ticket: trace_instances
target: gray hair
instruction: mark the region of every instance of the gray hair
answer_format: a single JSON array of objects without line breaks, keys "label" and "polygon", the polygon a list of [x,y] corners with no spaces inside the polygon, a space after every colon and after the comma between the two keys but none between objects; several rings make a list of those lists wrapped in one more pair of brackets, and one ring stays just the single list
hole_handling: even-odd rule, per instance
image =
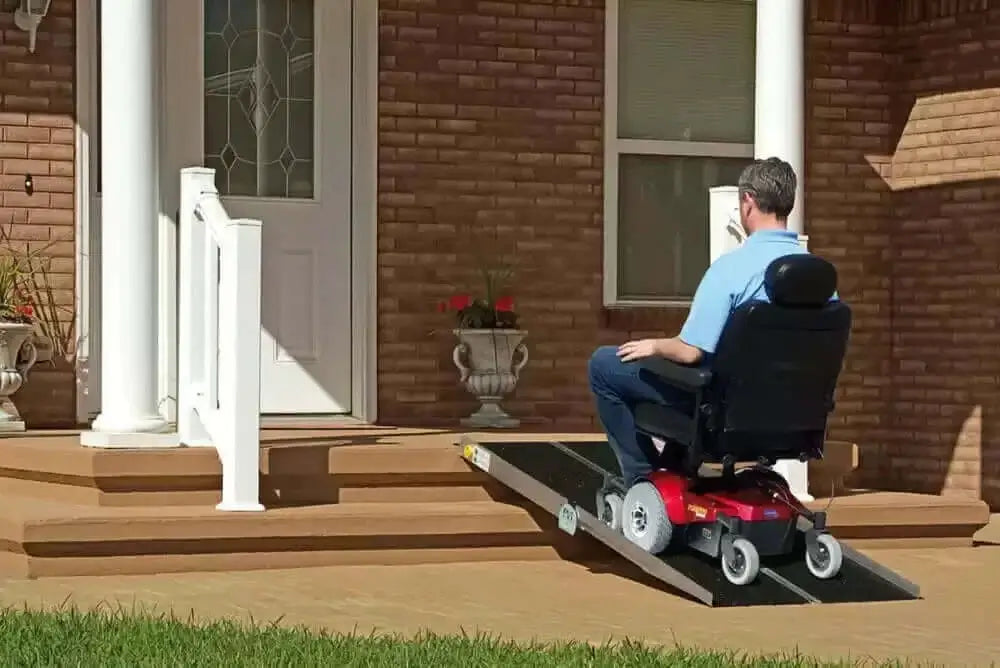
[{"label": "gray hair", "polygon": [[797,179],[794,171],[790,164],[776,157],[771,157],[763,160],[756,160],[744,169],[738,180],[738,188],[741,199],[744,194],[750,195],[762,213],[773,214],[780,220],[786,220],[794,207]]}]

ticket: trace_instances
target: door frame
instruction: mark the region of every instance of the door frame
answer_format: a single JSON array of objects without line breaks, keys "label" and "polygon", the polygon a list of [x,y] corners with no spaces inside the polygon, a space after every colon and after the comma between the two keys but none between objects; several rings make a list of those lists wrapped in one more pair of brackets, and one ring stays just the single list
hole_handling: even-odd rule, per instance
[{"label": "door frame", "polygon": [[[351,417],[367,422],[377,421],[377,244],[377,175],[378,9],[372,0],[352,0],[352,74],[351,293],[352,367],[351,392]],[[89,134],[99,114],[97,55],[97,0],[77,0],[76,7],[76,238],[75,321],[78,343],[76,371],[77,391],[77,422],[88,423],[100,409],[100,399],[90,391],[99,380],[101,350],[91,342],[100,329],[99,299],[100,281],[90,261],[92,248],[97,247],[100,231],[91,214],[94,147]],[[158,379],[160,411],[167,420],[175,422],[177,324],[176,319],[176,226],[173,212],[161,211],[159,223],[159,364]],[[160,75],[162,81],[166,63],[161,50]]]}]

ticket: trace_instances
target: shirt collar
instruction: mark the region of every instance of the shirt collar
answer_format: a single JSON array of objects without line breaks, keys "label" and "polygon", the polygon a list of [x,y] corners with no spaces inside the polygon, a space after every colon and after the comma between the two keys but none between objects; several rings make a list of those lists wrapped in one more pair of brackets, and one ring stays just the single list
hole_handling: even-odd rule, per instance
[{"label": "shirt collar", "polygon": [[798,240],[798,234],[793,231],[785,229],[766,229],[764,230],[759,230],[750,235],[747,241],[755,241],[762,242],[783,240]]}]

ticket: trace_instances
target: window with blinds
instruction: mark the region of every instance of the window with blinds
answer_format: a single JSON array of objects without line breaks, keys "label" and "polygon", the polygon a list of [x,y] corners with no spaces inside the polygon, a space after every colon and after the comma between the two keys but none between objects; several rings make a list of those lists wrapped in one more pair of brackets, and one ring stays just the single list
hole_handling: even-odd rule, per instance
[{"label": "window with blinds", "polygon": [[753,143],[753,117],[755,28],[754,3],[744,0],[620,0],[618,16],[618,138],[710,142]]},{"label": "window with blinds", "polygon": [[609,259],[616,265],[604,275],[612,288],[606,291],[606,301],[614,303],[689,302],[708,264],[708,188],[719,185],[734,185],[740,172],[753,156],[755,53],[755,2],[751,0],[608,0],[608,76],[614,78],[608,90],[618,98],[606,100],[607,113],[615,115],[608,123],[606,220],[614,230],[608,241],[615,246]]}]

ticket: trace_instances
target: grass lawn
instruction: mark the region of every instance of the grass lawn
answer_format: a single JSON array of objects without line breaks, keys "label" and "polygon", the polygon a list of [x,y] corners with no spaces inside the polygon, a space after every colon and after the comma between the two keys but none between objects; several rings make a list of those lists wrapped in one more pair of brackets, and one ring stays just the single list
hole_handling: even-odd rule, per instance
[{"label": "grass lawn", "polygon": [[0,666],[92,666],[96,667],[133,666],[285,666],[290,667],[323,666],[332,668],[361,667],[480,667],[489,666],[545,668],[551,666],[567,666],[619,668],[663,666],[683,667],[760,666],[780,667],[842,665],[899,665],[868,662],[827,663],[800,657],[747,657],[721,652],[705,652],[682,648],[657,650],[629,643],[593,647],[582,644],[546,645],[520,645],[483,637],[445,637],[428,635],[410,639],[380,636],[316,634],[303,629],[289,629],[276,626],[256,627],[225,621],[202,624],[186,623],[171,617],[115,612],[81,612],[74,610],[43,612],[10,609],[0,612]]}]

